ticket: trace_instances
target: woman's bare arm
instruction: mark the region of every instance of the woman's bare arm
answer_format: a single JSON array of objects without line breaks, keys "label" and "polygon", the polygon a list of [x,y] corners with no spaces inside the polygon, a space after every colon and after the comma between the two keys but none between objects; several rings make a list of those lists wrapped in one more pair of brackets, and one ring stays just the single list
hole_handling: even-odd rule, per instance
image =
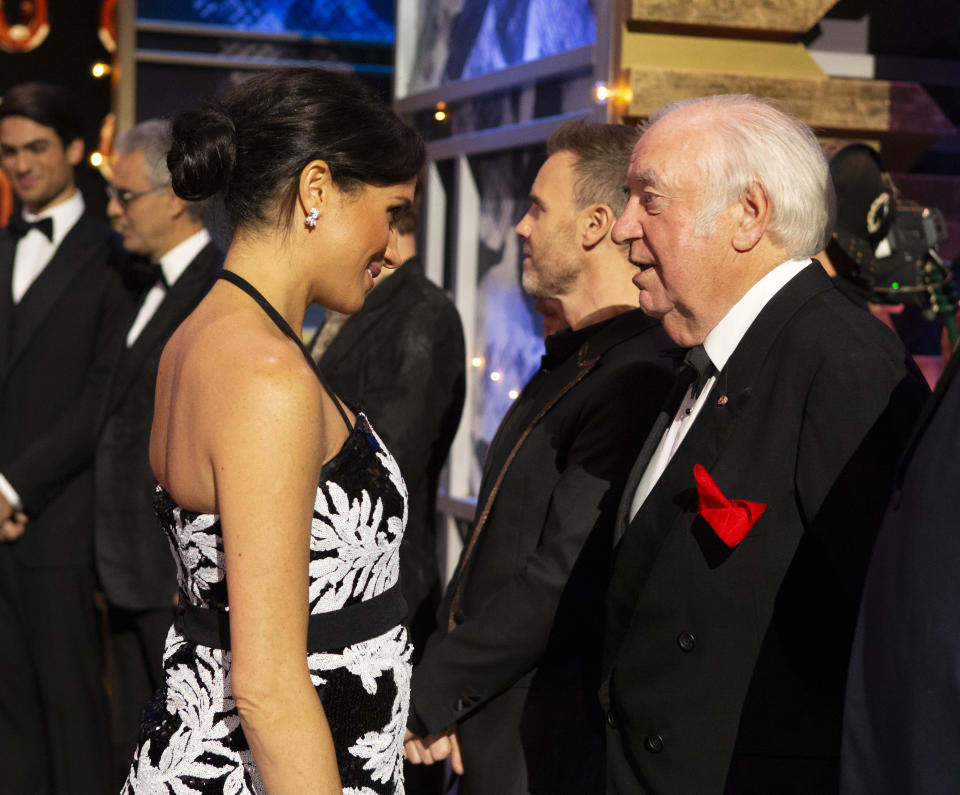
[{"label": "woman's bare arm", "polygon": [[[246,357],[255,367],[228,379],[229,403],[217,407],[217,432],[211,436],[211,461],[223,533],[230,607],[233,688],[243,729],[269,793],[341,793],[332,738],[319,697],[310,680],[307,663],[308,575],[310,525],[320,468],[334,446],[338,448],[346,429],[328,422],[333,407],[297,350],[287,345],[276,355]],[[340,438],[329,445],[331,431]]]}]

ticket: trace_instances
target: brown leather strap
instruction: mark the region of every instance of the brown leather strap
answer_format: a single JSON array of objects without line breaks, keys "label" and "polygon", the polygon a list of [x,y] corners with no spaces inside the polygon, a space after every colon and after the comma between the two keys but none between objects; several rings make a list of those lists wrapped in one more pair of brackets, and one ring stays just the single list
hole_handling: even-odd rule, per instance
[{"label": "brown leather strap", "polygon": [[511,450],[501,469],[484,505],[452,580],[454,587],[448,614],[448,631],[452,631],[456,625],[454,616],[458,610],[462,592],[463,578],[469,560],[485,525],[506,473],[515,457],[532,430],[543,417],[565,394],[585,377],[599,360],[599,356],[589,359],[582,359],[586,348],[585,344],[578,352],[578,372],[575,378],[569,382],[543,406],[524,431]]}]

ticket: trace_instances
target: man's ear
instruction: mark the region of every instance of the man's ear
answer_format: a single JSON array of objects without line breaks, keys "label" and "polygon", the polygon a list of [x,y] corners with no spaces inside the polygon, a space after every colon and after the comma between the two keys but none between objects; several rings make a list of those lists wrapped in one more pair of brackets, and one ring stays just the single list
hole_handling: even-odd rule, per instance
[{"label": "man's ear", "polygon": [[586,208],[582,212],[583,226],[581,236],[581,242],[584,248],[593,248],[607,236],[616,220],[616,217],[611,207],[605,204],[595,204]]},{"label": "man's ear", "polygon": [[770,221],[771,207],[769,198],[763,186],[755,180],[744,193],[737,205],[739,212],[738,218],[732,241],[734,248],[739,252],[745,252],[751,250],[759,243],[766,231]]},{"label": "man's ear", "polygon": [[171,217],[179,217],[185,210],[187,203],[185,200],[176,195],[172,188],[168,186],[166,190],[166,197],[170,211]]},{"label": "man's ear", "polygon": [[65,149],[65,154],[69,163],[75,167],[81,162],[84,152],[84,141],[80,138],[76,138],[69,143]]},{"label": "man's ear", "polygon": [[329,205],[332,193],[333,183],[329,168],[324,160],[314,160],[307,164],[301,172],[298,191],[298,198],[302,215],[298,223],[302,223],[302,218],[307,216],[315,208],[321,216]]}]

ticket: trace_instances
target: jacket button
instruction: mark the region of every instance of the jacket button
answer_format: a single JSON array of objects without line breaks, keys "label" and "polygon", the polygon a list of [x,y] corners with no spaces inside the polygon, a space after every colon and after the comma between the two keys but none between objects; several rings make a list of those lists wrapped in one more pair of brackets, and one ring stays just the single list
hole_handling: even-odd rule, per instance
[{"label": "jacket button", "polygon": [[453,619],[455,624],[459,625],[463,623],[465,619],[465,616],[462,610],[456,610],[453,615]]},{"label": "jacket button", "polygon": [[679,634],[677,638],[677,643],[679,647],[683,652],[688,653],[693,651],[696,645],[696,640],[693,634],[685,631]]},{"label": "jacket button", "polygon": [[606,722],[609,727],[613,729],[617,729],[617,723],[616,716],[612,709],[607,709],[605,716]]},{"label": "jacket button", "polygon": [[455,711],[460,712],[465,711],[468,707],[467,700],[461,697],[455,701],[453,706]]},{"label": "jacket button", "polygon": [[661,736],[657,734],[647,735],[644,741],[645,748],[652,753],[660,753],[663,748],[663,741]]}]

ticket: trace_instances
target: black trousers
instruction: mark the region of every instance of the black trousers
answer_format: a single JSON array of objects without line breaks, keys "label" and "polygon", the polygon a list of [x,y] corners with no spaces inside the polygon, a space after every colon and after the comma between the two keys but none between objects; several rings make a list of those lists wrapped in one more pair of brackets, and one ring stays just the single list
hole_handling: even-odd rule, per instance
[{"label": "black trousers", "polygon": [[110,749],[100,639],[94,600],[94,576],[92,566],[26,567],[16,561],[10,544],[0,542],[0,778],[0,788],[5,792],[68,795],[99,795],[110,791],[109,778]]},{"label": "black trousers", "polygon": [[143,709],[149,699],[164,683],[162,660],[166,637],[174,617],[173,606],[143,610],[130,610],[110,604],[108,615],[112,689],[111,708],[115,765],[114,779],[118,789],[126,778],[137,742]]}]

